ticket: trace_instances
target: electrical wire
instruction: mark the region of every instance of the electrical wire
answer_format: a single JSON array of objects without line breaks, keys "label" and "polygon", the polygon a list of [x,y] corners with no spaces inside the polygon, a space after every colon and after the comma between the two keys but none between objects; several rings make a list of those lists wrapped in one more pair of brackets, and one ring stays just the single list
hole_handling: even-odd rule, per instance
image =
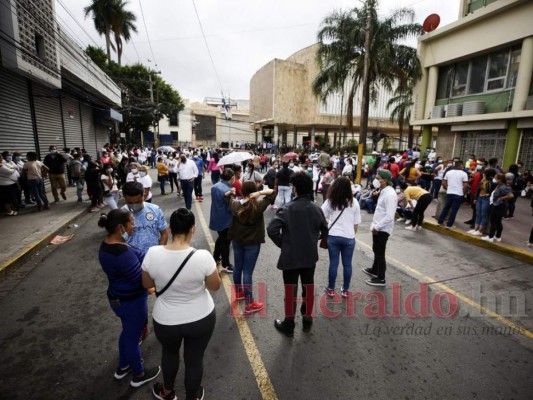
[{"label": "electrical wire", "polygon": [[156,67],[158,65],[154,54],[149,36],[147,28],[143,10],[141,0],[139,0],[139,4],[144,25],[146,34],[148,41],[149,47],[151,52],[152,58]]}]

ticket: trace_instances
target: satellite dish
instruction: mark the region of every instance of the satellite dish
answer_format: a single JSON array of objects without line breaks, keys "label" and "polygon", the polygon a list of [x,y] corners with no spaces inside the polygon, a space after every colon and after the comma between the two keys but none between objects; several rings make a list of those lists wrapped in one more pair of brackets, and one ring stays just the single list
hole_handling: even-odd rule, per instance
[{"label": "satellite dish", "polygon": [[440,22],[440,18],[438,14],[430,14],[425,20],[423,24],[423,30],[428,33],[434,30],[438,27]]}]

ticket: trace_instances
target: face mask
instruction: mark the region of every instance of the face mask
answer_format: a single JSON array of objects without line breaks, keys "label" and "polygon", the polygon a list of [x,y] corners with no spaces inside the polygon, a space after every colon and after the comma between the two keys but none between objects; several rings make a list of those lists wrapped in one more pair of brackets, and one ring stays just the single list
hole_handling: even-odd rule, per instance
[{"label": "face mask", "polygon": [[113,172],[113,170],[114,169],[110,168],[107,170],[107,174],[108,172],[109,174]]},{"label": "face mask", "polygon": [[138,172],[138,170],[136,169],[131,169],[131,171],[133,174],[137,174]]},{"label": "face mask", "polygon": [[444,162],[442,160],[438,160],[438,163],[441,164]]},{"label": "face mask", "polygon": [[128,203],[127,205],[129,210],[133,213],[139,212],[143,208],[144,204],[142,203]]},{"label": "face mask", "polygon": [[452,167],[453,165],[454,164],[451,163],[447,164],[447,167]]},{"label": "face mask", "polygon": [[493,177],[492,181],[495,185],[498,181],[494,178]]},{"label": "face mask", "polygon": [[400,189],[396,189],[396,193],[398,194],[402,191]]},{"label": "face mask", "polygon": [[126,242],[128,241],[130,237],[128,233],[125,230],[121,235],[122,239]]},{"label": "face mask", "polygon": [[293,162],[292,164],[291,162],[289,165],[290,168],[293,168],[294,166]]},{"label": "face mask", "polygon": [[482,170],[483,166],[479,165],[477,166],[476,167],[476,171],[478,171]]},{"label": "face mask", "polygon": [[5,158],[7,162],[11,162],[12,160],[12,156],[6,156]]},{"label": "face mask", "polygon": [[372,183],[373,187],[377,189],[381,187],[381,184],[379,180],[375,179],[374,179]]},{"label": "face mask", "polygon": [[146,172],[141,172],[139,173],[140,177],[145,177],[146,176]]},{"label": "face mask", "polygon": [[19,156],[15,157],[15,161],[17,162],[21,161],[21,157],[17,157]]},{"label": "face mask", "polygon": [[426,162],[425,167],[429,167],[430,165],[431,164],[427,163]]}]

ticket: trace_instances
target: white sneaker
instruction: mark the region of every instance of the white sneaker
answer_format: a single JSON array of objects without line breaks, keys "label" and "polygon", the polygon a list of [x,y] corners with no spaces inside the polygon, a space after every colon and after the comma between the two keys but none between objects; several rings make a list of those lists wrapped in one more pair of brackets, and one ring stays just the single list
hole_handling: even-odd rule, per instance
[{"label": "white sneaker", "polygon": [[498,237],[494,237],[494,241],[497,242],[501,242],[502,239]]},{"label": "white sneaker", "polygon": [[489,237],[490,236],[483,236],[485,237],[481,237],[481,240],[492,243],[493,241],[494,243],[494,239]]},{"label": "white sneaker", "polygon": [[407,225],[411,224],[411,220],[406,220],[405,223],[405,225]]},{"label": "white sneaker", "polygon": [[470,229],[472,230],[467,231],[467,234],[473,235],[475,232],[478,232],[474,229]]},{"label": "white sneaker", "polygon": [[416,227],[411,226],[407,226],[406,228],[405,226],[405,230],[414,231],[416,231]]},{"label": "white sneaker", "polygon": [[480,231],[476,230],[473,231],[475,232],[470,233],[474,236],[482,236],[482,233]]},{"label": "white sneaker", "polygon": [[398,222],[404,222],[405,220],[405,219],[401,217],[395,220]]},{"label": "white sneaker", "polygon": [[419,231],[423,229],[423,227],[419,225],[415,227],[417,228],[416,229]]}]

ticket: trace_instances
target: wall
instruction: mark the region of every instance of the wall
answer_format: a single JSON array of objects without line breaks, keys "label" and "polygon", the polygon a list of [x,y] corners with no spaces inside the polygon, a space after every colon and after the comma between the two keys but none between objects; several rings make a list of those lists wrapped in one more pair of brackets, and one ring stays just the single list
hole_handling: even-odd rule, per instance
[{"label": "wall", "polygon": [[274,100],[274,70],[275,62],[280,60],[275,59],[264,66],[254,74],[250,82],[250,116],[256,121],[264,119],[269,119],[273,118],[274,114],[273,104]]}]

